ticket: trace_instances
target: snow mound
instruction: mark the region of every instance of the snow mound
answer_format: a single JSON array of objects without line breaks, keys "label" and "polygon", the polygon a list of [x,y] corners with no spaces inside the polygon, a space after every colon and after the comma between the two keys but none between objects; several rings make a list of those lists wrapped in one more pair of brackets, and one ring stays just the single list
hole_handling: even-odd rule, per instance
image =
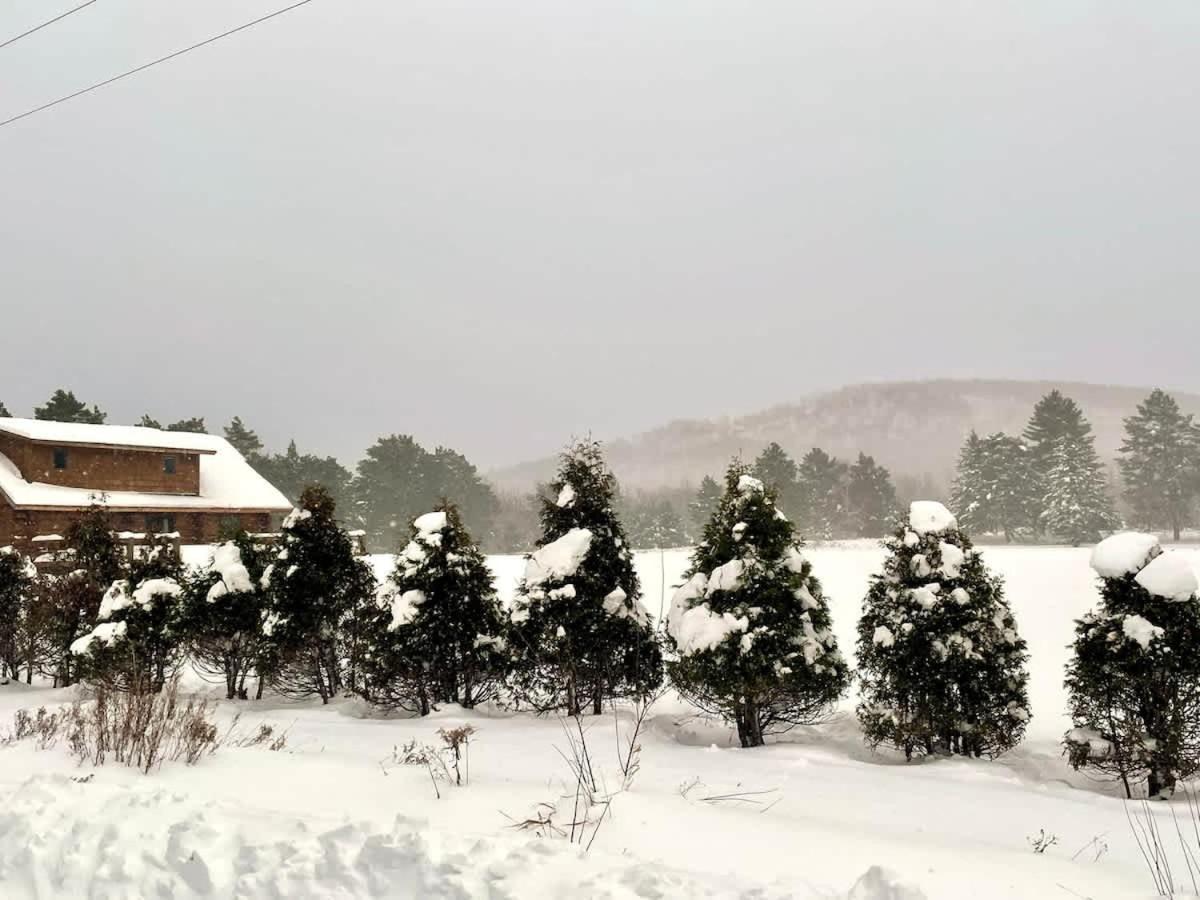
[{"label": "snow mound", "polygon": [[1153,535],[1135,532],[1122,532],[1108,537],[1095,546],[1092,553],[1090,564],[1099,576],[1106,578],[1118,578],[1138,572],[1162,552],[1158,539]]},{"label": "snow mound", "polygon": [[1135,581],[1152,595],[1175,601],[1185,601],[1191,599],[1200,587],[1195,571],[1190,561],[1181,553],[1174,552],[1159,554],[1136,575]]},{"label": "snow mound", "polygon": [[573,528],[560,538],[540,548],[530,556],[526,565],[525,580],[529,588],[544,585],[547,581],[573,577],[589,551],[593,537],[592,532],[587,529]]},{"label": "snow mound", "polygon": [[210,588],[206,598],[208,602],[213,602],[230,592],[253,592],[254,586],[248,571],[242,561],[238,546],[232,542],[221,543],[214,551],[210,569],[218,574],[221,579]]},{"label": "snow mound", "polygon": [[744,473],[739,479],[737,488],[739,492],[744,495],[748,494],[763,493],[765,489],[764,483],[760,480]]},{"label": "snow mound", "polygon": [[447,514],[443,511],[436,511],[421,515],[414,520],[413,525],[416,530],[420,535],[425,536],[441,532],[447,527]]},{"label": "snow mound", "polygon": [[1142,616],[1136,615],[1126,615],[1123,620],[1122,629],[1125,636],[1139,644],[1144,649],[1148,649],[1151,642],[1164,634],[1164,629],[1154,625]]},{"label": "snow mound", "polygon": [[[492,837],[437,831],[421,820],[398,816],[390,827],[349,820],[337,826],[321,825],[290,814],[263,815],[228,805],[197,799],[192,792],[166,789],[148,782],[118,786],[101,783],[79,784],[62,775],[34,777],[6,792],[0,807],[0,864],[6,900],[60,897],[251,898],[284,897],[294,900],[337,898],[455,898],[459,900],[567,896],[583,898],[718,897],[751,896],[774,900],[790,895],[781,886],[773,889],[737,878],[692,873],[628,856],[595,852],[585,855],[569,845],[507,836]],[[917,894],[851,894],[856,900],[913,899]]]},{"label": "snow mound", "polygon": [[942,503],[935,501],[913,501],[910,507],[909,524],[911,530],[919,535],[942,533],[957,527],[957,521],[955,517]]},{"label": "snow mound", "polygon": [[874,866],[861,876],[849,893],[847,900],[925,900],[925,895],[917,888],[900,882],[894,874],[879,866]]}]

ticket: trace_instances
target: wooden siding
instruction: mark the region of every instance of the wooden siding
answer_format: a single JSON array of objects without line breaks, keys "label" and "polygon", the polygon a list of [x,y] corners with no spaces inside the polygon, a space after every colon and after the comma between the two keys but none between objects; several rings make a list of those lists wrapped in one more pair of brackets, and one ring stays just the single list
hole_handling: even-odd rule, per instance
[{"label": "wooden siding", "polygon": [[[181,451],[172,453],[124,448],[109,448],[74,445],[63,448],[67,455],[67,466],[63,470],[54,467],[54,446],[29,441],[17,436],[0,433],[0,449],[17,467],[26,481],[103,491],[124,491],[184,495],[199,495],[200,454]],[[175,474],[166,473],[164,461],[169,455],[175,458]]]}]

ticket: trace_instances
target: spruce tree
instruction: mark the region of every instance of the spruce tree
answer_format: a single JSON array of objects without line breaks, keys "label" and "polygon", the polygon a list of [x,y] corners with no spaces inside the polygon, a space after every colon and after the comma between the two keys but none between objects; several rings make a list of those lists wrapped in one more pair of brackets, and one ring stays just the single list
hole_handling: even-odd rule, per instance
[{"label": "spruce tree", "polygon": [[1042,522],[1046,531],[1076,546],[1085,542],[1091,542],[1120,526],[1110,498],[1104,470],[1090,438],[1067,435],[1059,439],[1054,448],[1046,481],[1046,492],[1043,502]]},{"label": "spruce tree", "polygon": [[1010,542],[1022,529],[1027,527],[1037,507],[1038,482],[1031,480],[1026,448],[1019,439],[998,432],[981,439],[972,430],[960,454],[958,473],[953,490],[953,501],[961,511],[963,525],[981,533],[1002,534]]},{"label": "spruce tree", "polygon": [[259,582],[266,592],[266,613],[263,620],[264,648],[263,662],[270,684],[282,693],[294,696],[319,695],[325,704],[343,688],[353,649],[352,616],[375,595],[375,580],[365,561],[356,558],[350,536],[337,525],[334,499],[322,486],[305,488],[298,508],[284,521],[280,547]]},{"label": "spruce tree", "polygon": [[1092,566],[1100,578],[1100,606],[1076,622],[1075,650],[1066,675],[1070,711],[1075,728],[1064,737],[1069,759],[1074,768],[1089,768],[1122,780],[1127,796],[1133,797],[1133,783],[1145,779],[1149,797],[1169,798],[1178,781],[1200,772],[1200,604],[1195,573],[1184,554],[1162,551],[1155,536],[1127,532],[1107,538],[1093,550]]},{"label": "spruce tree", "polygon": [[724,496],[706,527],[703,542],[696,547],[685,583],[673,596],[665,629],[676,657],[669,665],[672,682],[682,695],[704,711],[721,716],[735,725],[743,747],[761,746],[768,735],[815,722],[827,714],[848,686],[849,672],[832,632],[828,607],[809,561],[803,557],[791,523],[775,506],[776,492],[751,475],[745,466],[736,461],[728,468]]},{"label": "spruce tree", "polygon": [[994,757],[1019,743],[1030,716],[1026,690],[1026,649],[1004,597],[1001,579],[990,573],[953,516],[939,502],[919,501],[913,504],[908,519],[884,544],[889,553],[881,573],[873,576],[859,624],[857,652],[861,693],[858,715],[868,745],[888,744],[903,751],[907,759],[929,753]]},{"label": "spruce tree", "polygon": [[248,428],[239,417],[235,416],[223,429],[224,437],[243,457],[250,459],[261,455],[264,445],[256,432]]},{"label": "spruce tree", "polygon": [[702,480],[693,499],[689,504],[688,511],[690,522],[698,532],[702,532],[716,509],[722,497],[722,488],[711,476],[705,475]]},{"label": "spruce tree", "polygon": [[798,472],[798,522],[805,538],[832,539],[844,530],[847,510],[846,485],[847,465],[819,448],[813,448],[802,459]]},{"label": "spruce tree", "polygon": [[1156,388],[1138,408],[1136,414],[1125,420],[1126,438],[1120,450],[1119,464],[1125,487],[1124,495],[1132,510],[1134,521],[1140,528],[1168,528],[1177,542],[1184,528],[1194,523],[1197,496],[1200,491],[1200,429],[1190,416],[1182,413],[1173,397]]},{"label": "spruce tree", "polygon": [[662,682],[662,654],[641,599],[641,590],[628,540],[613,507],[616,481],[604,462],[598,442],[580,441],[564,451],[550,497],[543,499],[541,515],[543,532],[538,549],[527,557],[525,572],[512,607],[507,639],[513,658],[515,683],[519,698],[540,709],[565,708],[568,715],[578,715],[586,704],[600,715],[604,699],[626,696],[645,696]]},{"label": "spruce tree", "polygon": [[396,557],[395,570],[379,592],[375,603],[364,606],[362,628],[362,687],[365,697],[386,708],[402,708],[426,716],[436,704],[458,704],[469,709],[496,696],[506,670],[506,644],[501,634],[502,614],[486,559],[470,537],[454,504],[442,503],[433,511],[413,520],[410,540]]},{"label": "spruce tree", "polygon": [[104,424],[107,415],[94,405],[89,409],[86,404],[76,398],[73,392],[58,389],[51,397],[44,406],[35,408],[35,419],[70,423],[93,424]]},{"label": "spruce tree", "polygon": [[186,585],[181,627],[189,655],[199,669],[224,680],[227,699],[248,699],[247,680],[251,674],[258,674],[258,697],[263,692],[262,661],[265,651],[262,627],[266,609],[266,592],[261,585],[262,575],[275,554],[270,548],[254,544],[242,531],[232,540],[221,543],[214,548],[211,564],[191,578]]},{"label": "spruce tree", "polygon": [[889,529],[898,512],[898,501],[889,470],[878,465],[873,458],[860,452],[857,461],[849,470],[847,493],[850,519],[858,537],[882,537]]},{"label": "spruce tree", "polygon": [[1042,533],[1046,520],[1047,498],[1051,489],[1051,470],[1055,465],[1055,447],[1061,440],[1068,439],[1076,446],[1094,445],[1092,428],[1085,418],[1081,409],[1075,401],[1054,389],[1037,402],[1023,434],[1024,445],[1027,450],[1024,478],[1029,485],[1031,496],[1029,524],[1037,535]]},{"label": "spruce tree", "polygon": [[776,491],[778,506],[785,514],[795,517],[801,512],[803,497],[798,479],[800,470],[794,459],[775,441],[765,447],[755,461],[751,471],[753,475]]}]

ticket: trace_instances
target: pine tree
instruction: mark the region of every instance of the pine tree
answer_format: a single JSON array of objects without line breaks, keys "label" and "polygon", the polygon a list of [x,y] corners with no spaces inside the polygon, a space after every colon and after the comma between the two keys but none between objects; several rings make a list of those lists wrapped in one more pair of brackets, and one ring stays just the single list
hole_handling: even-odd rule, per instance
[{"label": "pine tree", "polygon": [[1137,413],[1125,420],[1126,438],[1121,448],[1119,464],[1125,485],[1125,496],[1131,507],[1135,523],[1142,528],[1168,528],[1178,542],[1184,528],[1194,523],[1196,501],[1200,488],[1200,429],[1189,415],[1182,414],[1174,398],[1157,388],[1138,406]]},{"label": "pine tree", "polygon": [[90,409],[71,392],[60,389],[55,391],[45,406],[35,408],[35,419],[70,423],[93,424],[103,424],[107,416],[94,404]]},{"label": "pine tree", "polygon": [[468,533],[455,506],[444,503],[413,521],[410,540],[396,558],[396,568],[377,596],[377,602],[364,606],[362,628],[363,692],[367,698],[387,708],[402,708],[426,716],[436,704],[458,704],[468,709],[495,696],[506,671],[506,643],[501,636],[502,614],[486,560]]},{"label": "pine tree", "polygon": [[689,519],[697,532],[702,532],[716,509],[722,497],[722,488],[712,477],[705,475],[702,480],[698,489],[688,508]]},{"label": "pine tree", "polygon": [[269,681],[279,692],[294,696],[319,695],[325,704],[341,690],[345,683],[345,662],[353,655],[351,617],[375,595],[374,577],[364,560],[356,559],[350,537],[336,524],[334,499],[322,486],[305,488],[298,508],[284,521],[280,548],[259,581],[266,592],[266,613],[261,627],[265,638],[263,664]]},{"label": "pine tree", "polygon": [[275,486],[293,503],[298,503],[305,489],[311,486],[320,486],[326,490],[346,521],[359,522],[359,517],[355,511],[351,473],[333,457],[322,458],[311,454],[300,454],[293,439],[284,454],[258,455],[246,458],[252,467]]},{"label": "pine tree", "polygon": [[857,652],[861,693],[858,715],[868,745],[890,744],[904,751],[906,758],[933,753],[994,757],[1018,744],[1030,717],[1026,689],[1026,650],[1004,597],[1001,579],[987,571],[980,555],[943,505],[921,500],[912,505],[909,518],[884,544],[889,552],[881,574],[873,576],[859,624]]},{"label": "pine tree", "polygon": [[1043,524],[1048,532],[1077,546],[1082,543],[1098,540],[1101,534],[1113,531],[1120,525],[1112,504],[1104,471],[1091,439],[1067,435],[1059,439],[1052,454],[1046,482],[1047,492],[1044,499]]},{"label": "pine tree", "polygon": [[27,647],[22,646],[23,621],[28,612],[38,580],[37,570],[28,557],[11,547],[0,547],[0,674],[6,682],[9,677],[20,679],[19,666],[26,657]]},{"label": "pine tree", "polygon": [[194,417],[177,421],[166,426],[165,430],[169,432],[195,433],[200,434],[208,434],[204,417]]},{"label": "pine tree", "polygon": [[258,697],[262,695],[261,661],[265,652],[262,625],[266,612],[266,593],[261,584],[262,575],[275,554],[269,547],[255,545],[243,531],[233,539],[215,546],[211,565],[187,582],[181,620],[181,628],[189,655],[200,670],[224,678],[227,699],[248,699],[246,680],[252,674],[259,674]]},{"label": "pine tree", "polygon": [[669,665],[672,682],[683,696],[703,710],[721,716],[735,724],[743,747],[761,746],[768,735],[816,721],[827,714],[849,684],[848,669],[831,630],[829,610],[809,561],[803,557],[791,523],[775,506],[775,491],[750,475],[745,465],[735,461],[727,470],[725,491],[694,553],[686,582],[673,596],[665,629],[678,658]]},{"label": "pine tree", "polygon": [[972,430],[960,454],[958,473],[953,491],[953,503],[962,511],[963,525],[981,533],[1000,533],[1010,542],[1022,528],[1027,527],[1037,505],[1038,484],[1030,479],[1026,447],[1020,440],[998,432],[982,439]]},{"label": "pine tree", "polygon": [[785,514],[795,517],[801,513],[803,500],[799,479],[799,467],[793,458],[775,441],[765,447],[755,461],[751,471],[754,476],[776,491],[778,506]]},{"label": "pine tree", "polygon": [[798,472],[798,523],[805,537],[815,539],[831,539],[844,531],[847,512],[846,481],[847,465],[819,448],[814,448],[802,458]]},{"label": "pine tree", "polygon": [[857,461],[849,470],[847,493],[850,519],[858,537],[882,537],[889,529],[898,512],[898,501],[889,470],[878,465],[873,458],[860,452]]},{"label": "pine tree", "polygon": [[1027,453],[1023,478],[1028,484],[1031,497],[1029,525],[1040,535],[1046,522],[1046,500],[1051,489],[1050,478],[1055,462],[1055,447],[1062,439],[1070,439],[1075,446],[1094,445],[1093,429],[1076,402],[1055,389],[1039,400],[1023,433],[1024,443]]},{"label": "pine tree", "polygon": [[601,714],[604,699],[631,695],[644,696],[662,684],[662,652],[641,601],[641,590],[625,532],[613,509],[616,480],[605,465],[598,442],[583,440],[566,449],[551,488],[554,496],[543,500],[541,517],[543,532],[538,549],[527,557],[525,573],[512,607],[507,639],[512,656],[518,696],[540,709],[565,707],[568,715],[578,715],[589,701],[595,714]]},{"label": "pine tree", "polygon": [[243,457],[250,459],[261,455],[264,445],[256,432],[248,428],[239,417],[235,416],[224,429],[224,437]]},{"label": "pine tree", "polygon": [[161,422],[147,414],[143,414],[143,415],[137,424],[140,427],[162,430]]},{"label": "pine tree", "polygon": [[1074,727],[1064,738],[1070,762],[1076,769],[1088,767],[1122,780],[1128,797],[1133,795],[1132,782],[1146,779],[1149,797],[1169,798],[1178,781],[1200,772],[1200,603],[1195,572],[1183,554],[1162,551],[1153,535],[1122,533],[1103,540],[1093,551],[1092,566],[1101,579],[1099,608],[1077,621],[1073,657],[1068,666],[1066,684]]}]

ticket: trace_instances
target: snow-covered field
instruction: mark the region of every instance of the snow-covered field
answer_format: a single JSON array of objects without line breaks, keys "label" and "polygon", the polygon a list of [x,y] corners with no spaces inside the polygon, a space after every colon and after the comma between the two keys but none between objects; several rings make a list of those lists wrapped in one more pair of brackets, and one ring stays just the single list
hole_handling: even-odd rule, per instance
[{"label": "snow-covered field", "polygon": [[[1117,792],[1068,769],[1058,743],[1067,727],[1062,676],[1074,619],[1096,601],[1088,549],[985,547],[985,559],[1006,578],[1008,596],[1030,649],[1033,720],[1022,747],[997,762],[942,760],[912,764],[864,750],[847,699],[834,722],[799,730],[767,748],[741,750],[727,728],[701,720],[672,697],[660,702],[642,739],[641,765],[630,789],[617,793],[589,851],[512,827],[575,789],[560,751],[568,748],[560,721],[499,712],[444,710],[425,720],[371,719],[359,703],[295,704],[276,700],[220,706],[223,722],[242,708],[242,734],[267,721],[289,732],[285,750],[226,746],[194,767],[172,762],[148,776],[114,765],[79,769],[61,746],[39,751],[29,739],[0,750],[0,897],[632,897],[965,898],[1154,896]],[[839,643],[851,651],[861,596],[884,554],[871,543],[853,542],[807,548],[831,602]],[[393,749],[413,739],[436,743],[436,729],[466,721],[476,728],[467,787],[441,785],[438,799],[426,768],[396,764]],[[654,613],[687,564],[686,551],[639,554],[646,606]],[[594,720],[587,739],[606,782],[616,787],[618,733],[628,734],[629,715]],[[70,700],[70,692],[11,685],[0,688],[0,723],[17,709]],[[509,594],[522,569],[520,557],[497,557],[492,560],[502,592]],[[1036,855],[1026,839],[1042,832],[1058,840]],[[1152,812],[1174,836],[1167,804]],[[376,568],[386,575],[391,558],[376,557]]]}]

